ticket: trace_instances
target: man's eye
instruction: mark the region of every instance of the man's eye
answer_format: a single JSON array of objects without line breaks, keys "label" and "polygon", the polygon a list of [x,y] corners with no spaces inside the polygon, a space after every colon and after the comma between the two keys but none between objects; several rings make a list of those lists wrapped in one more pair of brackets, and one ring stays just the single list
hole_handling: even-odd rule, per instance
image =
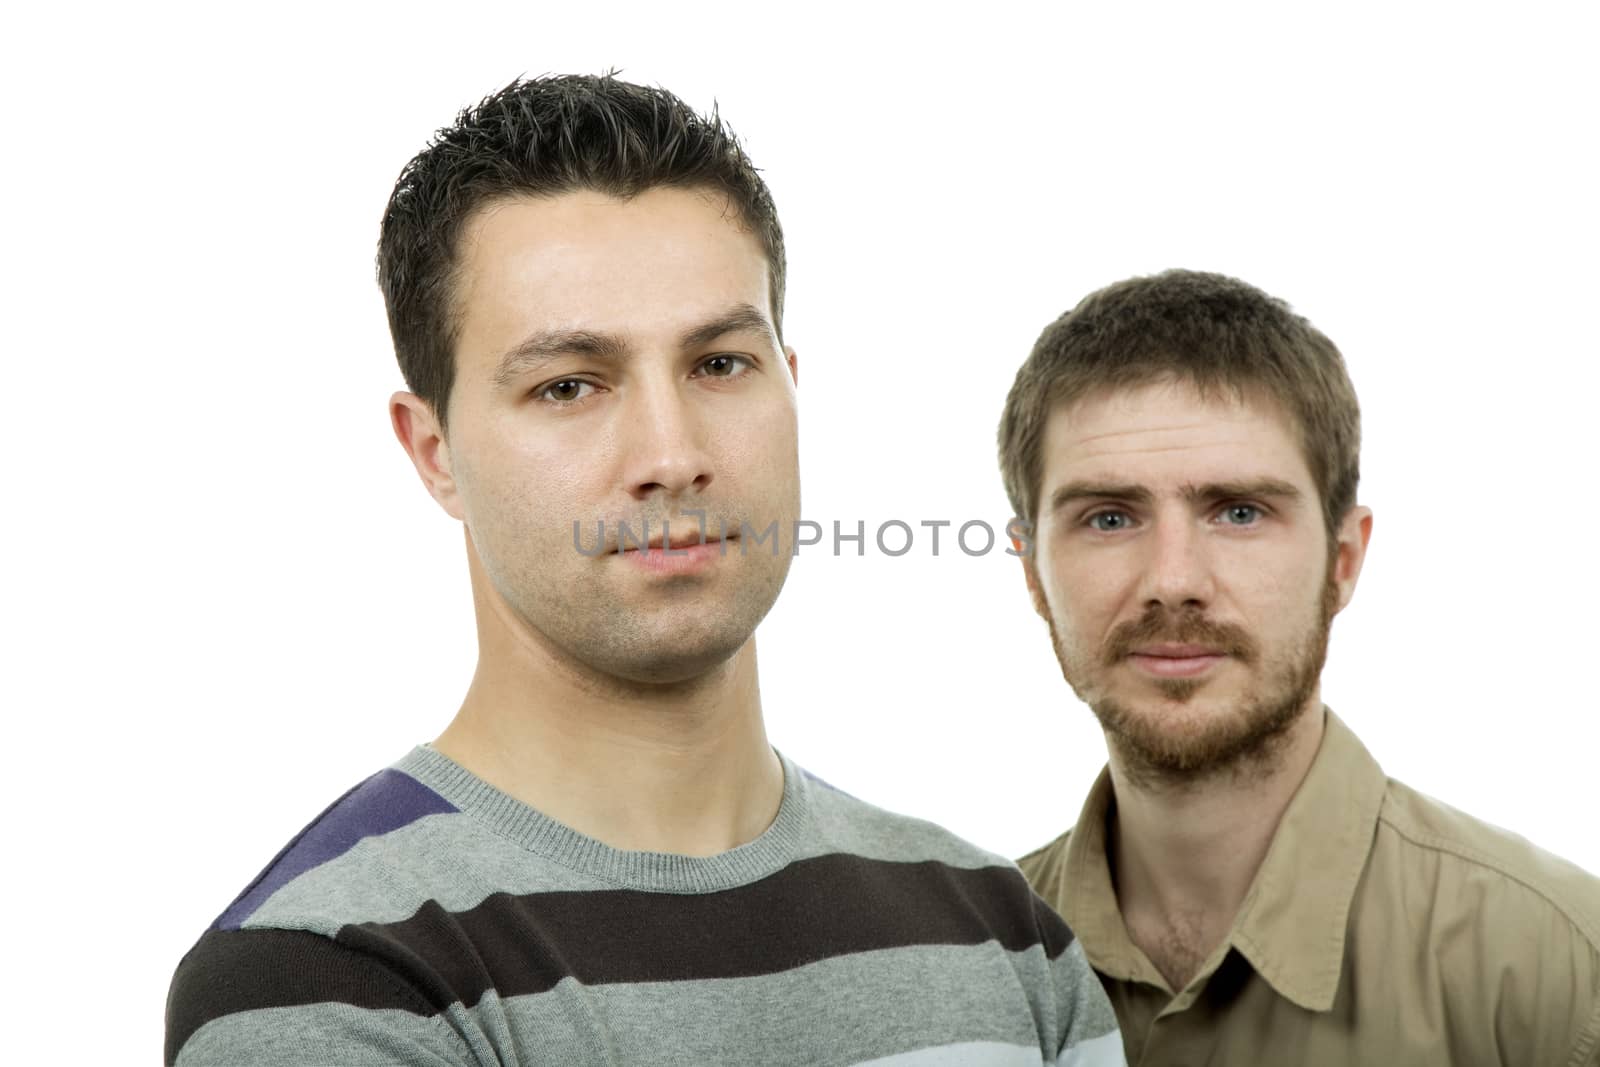
[{"label": "man's eye", "polygon": [[1222,513],[1222,517],[1227,524],[1242,526],[1253,524],[1263,516],[1261,510],[1254,505],[1246,504],[1237,504],[1226,507]]},{"label": "man's eye", "polygon": [[577,379],[562,379],[543,387],[535,393],[536,397],[559,404],[573,402],[592,393],[594,387],[592,383]]},{"label": "man's eye", "polygon": [[1089,517],[1088,524],[1091,528],[1103,532],[1112,532],[1128,528],[1131,520],[1127,514],[1119,511],[1100,511]]},{"label": "man's eye", "polygon": [[745,357],[733,355],[718,355],[710,358],[700,364],[700,370],[710,377],[733,377],[742,372],[741,368],[748,368],[752,362]]}]

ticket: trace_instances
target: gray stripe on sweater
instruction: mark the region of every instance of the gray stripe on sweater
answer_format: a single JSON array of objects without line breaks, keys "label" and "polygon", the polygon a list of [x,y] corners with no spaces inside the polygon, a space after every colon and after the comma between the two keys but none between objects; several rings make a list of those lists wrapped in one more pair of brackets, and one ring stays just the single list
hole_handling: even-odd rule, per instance
[{"label": "gray stripe on sweater", "polygon": [[198,1029],[184,1045],[176,1061],[177,1067],[358,1067],[454,1067],[478,1064],[443,1017],[421,1017],[399,1010],[370,1010],[332,1002],[297,1007],[262,1009],[221,1017]]},{"label": "gray stripe on sweater", "polygon": [[[543,892],[618,889],[618,882],[551,862],[468,811],[431,815],[384,835],[366,838],[342,855],[296,878],[272,896],[243,923],[244,927],[272,927],[334,933],[327,916],[338,916],[338,923],[392,923],[413,915],[429,899],[451,913],[471,909],[495,892],[519,895]],[[890,862],[937,861],[956,868],[1012,867],[1010,860],[974,847],[933,824],[881,811],[795,772],[800,777],[789,785],[805,794],[793,810],[810,814],[794,822],[793,846],[776,862],[750,872],[763,877],[789,862],[840,852]],[[535,826],[546,838],[559,831],[577,837],[528,807],[517,813],[517,827]],[[585,855],[623,855],[591,841]],[[451,790],[453,803],[468,800],[460,787]],[[634,869],[638,864],[608,863],[610,869]],[[411,770],[425,772],[429,764],[411,763]],[[681,865],[688,857],[670,858]]]},{"label": "gray stripe on sweater", "polygon": [[[353,1067],[395,1063],[500,1063],[510,1067],[606,1064],[753,1063],[811,1067],[819,1029],[831,1034],[838,1065],[883,1061],[896,1067],[931,1067],[941,1064],[1054,1064],[1056,1050],[1039,1048],[1039,1024],[1028,1009],[1029,991],[1052,987],[1045,971],[1076,967],[1072,951],[1050,965],[1039,947],[1011,954],[993,944],[969,947],[925,946],[856,954],[756,978],[585,986],[567,978],[548,992],[503,999],[491,993],[470,1010],[457,1007],[440,1020],[326,1004],[241,1013],[208,1023],[184,1048],[183,1066],[217,1063],[205,1050],[253,1048],[251,1063],[264,1067],[312,1062],[348,1063]],[[1081,1000],[1069,1044],[1073,1046],[1114,1031],[1114,1020],[1086,1011]],[[392,1039],[381,1048],[358,1037],[364,1031],[394,1035],[398,1027],[417,1052]],[[1056,1030],[1062,1003],[1038,1004],[1046,1033]],[[537,1035],[538,1047],[512,1045],[512,1034]],[[443,1018],[462,1035],[452,1052]],[[306,1059],[313,1050],[330,1050],[331,1060]],[[1103,1060],[1064,1058],[1062,1063],[1098,1064]],[[957,1048],[988,1057],[961,1059]],[[465,1051],[470,1046],[481,1050],[476,1060]]]},{"label": "gray stripe on sweater", "polygon": [[[603,879],[557,866],[511,843],[467,814],[429,815],[387,835],[366,838],[341,856],[307,872],[280,889],[243,924],[245,928],[266,927],[314,930],[332,935],[345,922],[391,923],[411,916],[426,900],[436,900],[446,911],[467,911],[497,891],[518,895],[543,892],[608,890],[616,887]],[[330,930],[329,916],[339,917]]]}]

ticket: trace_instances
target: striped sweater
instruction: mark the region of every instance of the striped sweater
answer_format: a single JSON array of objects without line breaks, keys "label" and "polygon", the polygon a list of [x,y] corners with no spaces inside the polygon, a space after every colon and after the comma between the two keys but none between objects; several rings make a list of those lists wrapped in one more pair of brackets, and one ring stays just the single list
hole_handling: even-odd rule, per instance
[{"label": "striped sweater", "polygon": [[212,925],[180,963],[169,994],[165,1062],[170,1065],[520,1065],[884,1064],[899,1067],[1123,1063],[1120,1039],[1102,990],[1065,923],[1034,896],[1014,866],[927,823],[884,812],[833,789],[784,760],[785,790],[774,824],[753,842],[709,858],[615,850],[571,830],[485,783],[434,750],[423,746],[347,793],[294,839]]}]

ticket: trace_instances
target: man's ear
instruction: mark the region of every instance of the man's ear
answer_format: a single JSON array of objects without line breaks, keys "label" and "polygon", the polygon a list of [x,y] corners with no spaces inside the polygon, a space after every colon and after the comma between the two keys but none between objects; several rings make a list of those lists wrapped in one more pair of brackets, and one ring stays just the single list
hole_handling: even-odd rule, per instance
[{"label": "man's ear", "polygon": [[1333,572],[1332,577],[1338,591],[1336,614],[1348,605],[1353,598],[1372,532],[1373,516],[1371,509],[1363,506],[1355,506],[1346,514],[1339,527],[1335,552],[1332,562]]},{"label": "man's ear", "polygon": [[398,390],[390,397],[389,412],[393,430],[429,493],[450,516],[464,522],[464,513],[451,466],[449,447],[439,422],[430,405],[413,393]]},{"label": "man's ear", "polygon": [[790,346],[786,345],[783,348],[786,358],[786,362],[791,374],[792,381],[798,387],[798,359],[796,351]]}]

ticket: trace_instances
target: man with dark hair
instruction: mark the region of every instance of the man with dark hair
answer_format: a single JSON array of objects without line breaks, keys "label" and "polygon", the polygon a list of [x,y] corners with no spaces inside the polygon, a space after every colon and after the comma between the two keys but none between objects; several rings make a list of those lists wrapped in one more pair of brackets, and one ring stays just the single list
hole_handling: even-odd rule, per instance
[{"label": "man with dark hair", "polygon": [[1356,503],[1360,438],[1358,402],[1336,347],[1288,306],[1233,278],[1177,270],[1099,290],[1046,329],[1014,381],[999,429],[1000,462],[1013,508],[1032,525],[1034,553],[1023,561],[1027,586],[1070,686],[1101,721],[1110,762],[1092,788],[1074,829],[1019,862],[1034,887],[1067,918],[1111,998],[1132,1064],[1600,1065],[1600,881],[1514,836],[1471,819],[1386,777],[1355,736],[1319,699],[1331,620],[1352,598],[1370,537],[1372,512]]},{"label": "man with dark hair", "polygon": [[874,809],[811,778],[768,746],[762,722],[753,635],[786,577],[799,505],[794,352],[782,344],[783,240],[770,195],[742,150],[716,117],[701,118],[670,94],[606,78],[564,77],[518,82],[466,112],[404,169],[384,217],[377,269],[407,390],[391,398],[392,426],[430,494],[464,529],[481,656],[459,712],[442,735],[354,788],[319,817],[226,909],[177,968],[167,1009],[168,1064],[1095,1064],[1123,1062],[1112,1012],[1070,932],[1010,865],[928,824]]}]

